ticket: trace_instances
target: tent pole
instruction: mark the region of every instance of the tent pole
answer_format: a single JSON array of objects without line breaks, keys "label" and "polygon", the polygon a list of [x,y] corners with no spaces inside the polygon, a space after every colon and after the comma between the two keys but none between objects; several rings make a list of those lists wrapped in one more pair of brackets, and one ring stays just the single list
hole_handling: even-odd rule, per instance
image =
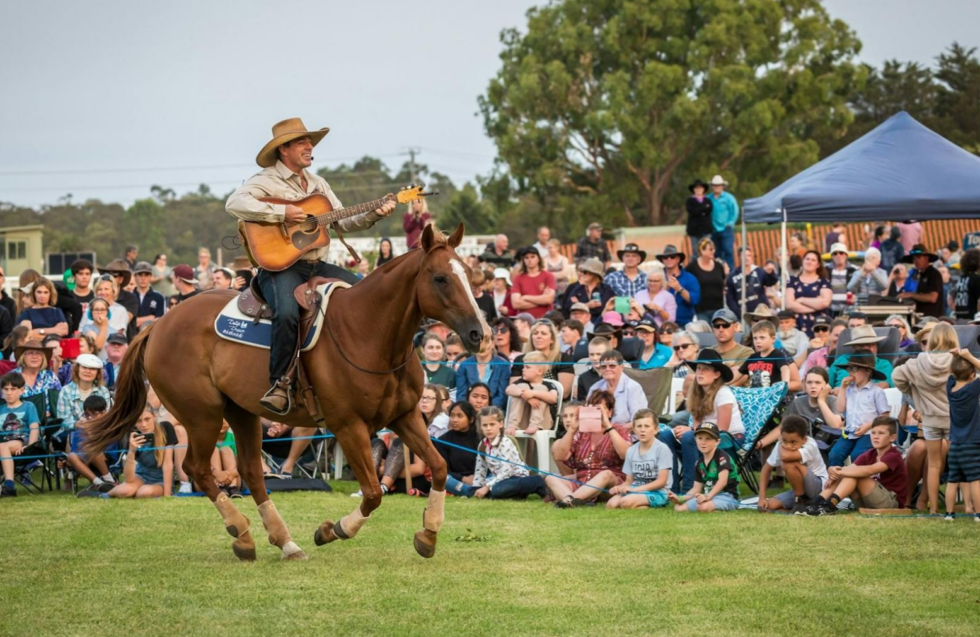
[{"label": "tent pole", "polygon": [[746,271],[744,260],[744,250],[747,249],[747,236],[746,225],[743,211],[741,223],[741,251],[739,261],[739,266],[742,270],[741,289],[740,316],[743,323],[746,321],[746,310],[747,304],[746,300],[747,290],[747,284],[746,280],[748,275]]},{"label": "tent pole", "polygon": [[781,269],[781,309],[785,311],[786,307],[785,291],[787,286],[788,278],[787,266],[788,264],[787,245],[787,218],[786,209],[782,207],[783,218],[781,226],[782,229],[781,236],[782,245],[780,271]]}]

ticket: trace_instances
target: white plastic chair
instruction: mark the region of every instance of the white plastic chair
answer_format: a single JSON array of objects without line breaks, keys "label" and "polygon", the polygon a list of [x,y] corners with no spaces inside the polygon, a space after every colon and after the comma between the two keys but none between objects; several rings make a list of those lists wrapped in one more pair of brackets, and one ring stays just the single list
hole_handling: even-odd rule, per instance
[{"label": "white plastic chair", "polygon": [[676,411],[677,407],[676,394],[683,390],[685,378],[672,377],[671,382],[671,386],[668,398],[665,404],[665,408],[664,415],[673,415]]},{"label": "white plastic chair", "polygon": [[[543,382],[551,387],[557,392],[558,400],[552,408],[553,424],[551,429],[540,429],[531,436],[518,430],[514,436],[522,446],[521,453],[526,457],[526,442],[520,442],[532,439],[536,442],[537,468],[553,473],[557,473],[557,466],[554,461],[551,451],[551,445],[555,438],[563,401],[563,387],[559,381],[551,379],[543,379]],[[512,402],[512,398],[508,398],[507,407],[504,422],[509,422],[509,416]]]},{"label": "white plastic chair", "polygon": [[890,409],[890,416],[894,418],[898,418],[902,405],[902,400],[903,396],[901,391],[896,388],[888,388],[884,390]]}]

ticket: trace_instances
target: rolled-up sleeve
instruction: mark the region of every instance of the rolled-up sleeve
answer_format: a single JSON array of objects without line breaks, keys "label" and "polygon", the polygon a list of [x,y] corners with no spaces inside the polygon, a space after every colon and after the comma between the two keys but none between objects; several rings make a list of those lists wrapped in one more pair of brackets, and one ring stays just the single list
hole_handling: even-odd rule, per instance
[{"label": "rolled-up sleeve", "polygon": [[282,223],[285,218],[285,204],[273,204],[261,201],[258,199],[272,196],[270,191],[262,182],[268,178],[260,173],[249,179],[229,197],[226,203],[226,211],[233,216],[241,220],[257,222]]}]

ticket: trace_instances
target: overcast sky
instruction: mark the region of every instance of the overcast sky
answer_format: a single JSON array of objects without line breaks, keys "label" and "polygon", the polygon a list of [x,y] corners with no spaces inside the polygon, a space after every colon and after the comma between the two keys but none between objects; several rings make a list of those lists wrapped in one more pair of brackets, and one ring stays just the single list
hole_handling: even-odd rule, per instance
[{"label": "overcast sky", "polygon": [[[381,157],[392,169],[402,165],[409,147],[421,148],[419,160],[461,182],[490,169],[496,148],[484,134],[475,102],[499,67],[500,29],[524,26],[526,9],[539,3],[527,0],[405,2],[394,0],[343,2],[227,0],[150,2],[118,1],[85,2],[36,0],[0,4],[0,200],[26,205],[53,203],[69,191],[78,200],[94,197],[127,204],[146,195],[154,182],[184,192],[205,181],[222,194],[257,170],[253,160],[277,120],[299,115],[309,127],[329,126],[333,130],[315,150],[315,166],[350,161],[366,154]],[[980,3],[952,0],[825,0],[830,13],[849,22],[865,45],[861,59],[874,64],[892,58],[928,63],[954,39],[967,46],[980,46]]]}]

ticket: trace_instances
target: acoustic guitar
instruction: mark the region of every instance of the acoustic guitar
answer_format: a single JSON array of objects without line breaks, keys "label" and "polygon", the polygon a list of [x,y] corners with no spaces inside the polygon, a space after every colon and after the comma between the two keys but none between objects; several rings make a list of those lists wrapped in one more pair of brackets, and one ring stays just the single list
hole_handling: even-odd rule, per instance
[{"label": "acoustic guitar", "polygon": [[295,205],[308,214],[306,221],[296,224],[239,221],[238,228],[242,243],[249,258],[255,266],[271,271],[281,271],[291,266],[309,251],[327,246],[330,241],[329,226],[341,220],[378,209],[387,202],[392,200],[406,204],[412,201],[437,194],[437,192],[423,193],[424,184],[412,184],[393,195],[389,194],[383,198],[335,210],[327,197],[321,194],[313,194],[299,200],[290,200],[275,198],[262,198],[261,201],[274,204]]}]

